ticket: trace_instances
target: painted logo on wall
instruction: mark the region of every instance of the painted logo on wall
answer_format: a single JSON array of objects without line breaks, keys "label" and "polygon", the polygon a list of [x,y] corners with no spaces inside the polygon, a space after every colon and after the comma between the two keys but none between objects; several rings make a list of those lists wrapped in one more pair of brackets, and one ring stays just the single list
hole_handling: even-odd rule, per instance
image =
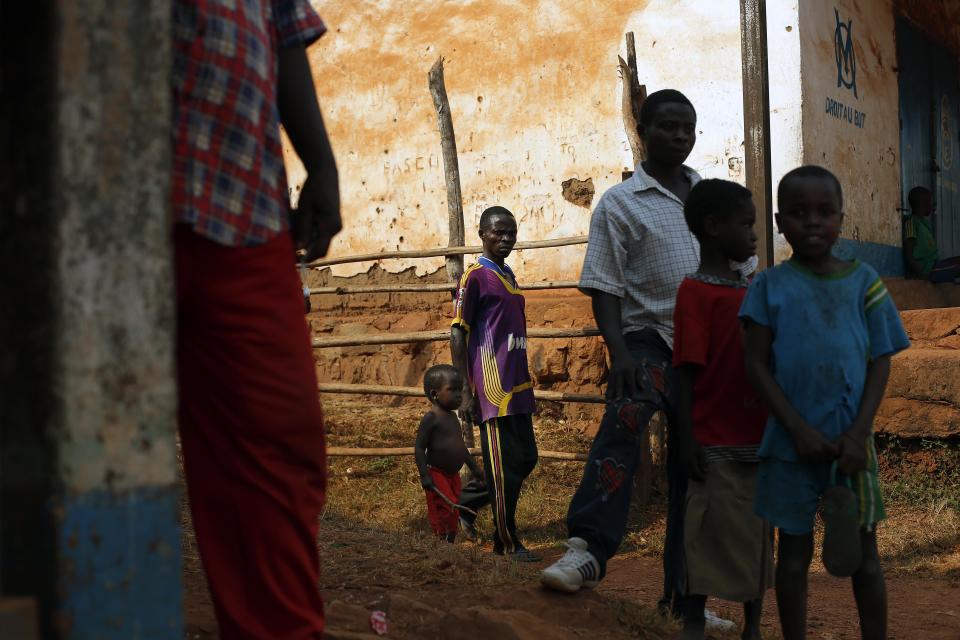
[{"label": "painted logo on wall", "polygon": [[[839,11],[835,6],[835,30],[834,35],[836,67],[837,71],[837,89],[851,89],[855,100],[859,100],[857,85],[857,66],[854,42],[852,31],[853,27],[853,18],[845,22],[841,20]],[[838,121],[847,123],[859,129],[864,129],[867,113],[846,103],[846,93],[834,97],[827,96],[825,102],[825,114],[834,118]]]},{"label": "painted logo on wall", "polygon": [[837,88],[844,87],[853,91],[854,96],[858,98],[856,80],[857,71],[855,50],[852,33],[853,19],[846,22],[841,21],[838,9],[835,8],[836,25],[835,30],[835,56],[837,68]]}]

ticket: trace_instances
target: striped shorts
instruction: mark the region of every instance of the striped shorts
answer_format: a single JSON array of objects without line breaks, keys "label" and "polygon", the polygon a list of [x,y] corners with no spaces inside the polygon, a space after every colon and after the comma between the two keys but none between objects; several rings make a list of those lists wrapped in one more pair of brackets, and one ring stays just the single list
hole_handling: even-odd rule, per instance
[{"label": "striped shorts", "polygon": [[[831,462],[817,463],[793,462],[767,458],[761,460],[757,481],[755,513],[786,533],[792,535],[802,535],[812,532],[821,497],[830,484]],[[858,498],[861,527],[869,530],[887,517],[884,507],[878,476],[878,460],[873,437],[867,438],[867,468],[848,479],[838,477],[838,482],[849,482]]]}]

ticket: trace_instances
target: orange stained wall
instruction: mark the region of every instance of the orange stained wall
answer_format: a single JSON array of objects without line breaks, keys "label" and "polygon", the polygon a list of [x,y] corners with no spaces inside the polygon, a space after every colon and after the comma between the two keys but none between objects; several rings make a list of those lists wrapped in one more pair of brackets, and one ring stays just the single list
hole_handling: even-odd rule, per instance
[{"label": "orange stained wall", "polygon": [[[617,70],[617,54],[624,55],[624,33],[635,31],[641,79],[651,91],[671,86],[688,94],[698,110],[698,142],[688,163],[704,175],[744,181],[742,103],[740,68],[739,3],[692,0],[434,0],[414,3],[395,0],[328,0],[314,3],[331,30],[309,53],[318,93],[340,166],[345,231],[335,240],[331,253],[346,254],[447,245],[446,193],[436,117],[427,85],[427,72],[440,54],[446,59],[446,81],[457,138],[468,244],[476,241],[476,222],[483,208],[499,203],[517,214],[521,241],[586,234],[593,205],[632,163],[621,116],[621,87]],[[799,46],[795,1],[768,1],[771,48],[771,98],[775,135],[774,178],[798,163],[800,155]],[[519,252],[510,258],[522,281],[578,278],[583,246]],[[564,200],[560,183],[569,178],[592,179],[596,192],[590,209]],[[442,259],[383,262],[390,272],[414,265],[420,275],[442,267]],[[304,172],[287,148],[291,184],[302,183]],[[351,275],[367,270],[370,262],[334,267],[336,275]]]}]

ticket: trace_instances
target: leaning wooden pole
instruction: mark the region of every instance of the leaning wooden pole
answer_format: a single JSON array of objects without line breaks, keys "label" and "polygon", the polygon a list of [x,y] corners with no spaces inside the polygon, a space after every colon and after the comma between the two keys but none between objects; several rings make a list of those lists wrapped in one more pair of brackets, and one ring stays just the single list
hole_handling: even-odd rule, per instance
[{"label": "leaning wooden pole", "polygon": [[[639,131],[641,109],[647,95],[646,86],[639,83],[639,73],[634,32],[627,32],[625,36],[627,59],[619,58],[619,64],[623,87],[622,104],[622,116],[627,137],[632,153],[635,171],[647,157]],[[650,499],[654,477],[654,471],[650,448],[650,431],[648,427],[641,436],[640,449],[640,463],[634,478],[636,500],[641,504],[646,504]]]},{"label": "leaning wooden pole", "polygon": [[626,136],[631,149],[634,167],[640,164],[645,158],[645,150],[639,135],[638,126],[640,119],[640,109],[646,97],[646,86],[639,83],[639,73],[636,53],[635,40],[633,32],[627,32],[626,37],[627,60],[618,57],[619,68],[622,81],[622,115]]},{"label": "leaning wooden pole", "polygon": [[765,0],[740,0],[742,73],[746,185],[752,192],[758,215],[755,226],[758,238],[758,253],[761,269],[773,265],[773,222],[769,90],[768,57]]},{"label": "leaning wooden pole", "polygon": [[[439,57],[428,74],[428,85],[437,113],[443,158],[447,197],[449,246],[454,247],[463,246],[465,240],[462,198],[455,134],[445,85],[443,69],[443,58]],[[449,281],[458,282],[464,270],[464,260],[462,256],[446,256],[446,268]]]}]

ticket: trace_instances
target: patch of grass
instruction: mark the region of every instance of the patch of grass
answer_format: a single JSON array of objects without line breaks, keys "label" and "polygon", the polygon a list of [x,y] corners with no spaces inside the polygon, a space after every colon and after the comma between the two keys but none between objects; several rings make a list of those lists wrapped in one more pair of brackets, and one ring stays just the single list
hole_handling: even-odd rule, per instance
[{"label": "patch of grass", "polygon": [[396,466],[396,459],[391,457],[382,457],[380,458],[376,458],[369,461],[366,466],[367,471],[371,473],[383,473],[392,469]]},{"label": "patch of grass", "polygon": [[[361,458],[333,457],[329,459],[328,514],[382,530],[429,536],[424,495],[412,455],[388,458]],[[524,544],[535,549],[553,548],[566,538],[566,511],[583,473],[583,462],[542,460],[525,483],[518,506],[517,519]],[[371,447],[411,446],[424,408],[413,405],[394,407],[362,404],[353,400],[325,404],[328,421],[328,438],[330,446]],[[648,506],[632,508],[629,523],[630,532],[621,550],[625,552],[657,553],[662,549],[664,497],[656,493]],[[588,450],[592,441],[582,430],[562,419],[539,416],[534,421],[540,449],[581,452]],[[489,535],[494,531],[489,509],[482,509],[477,522],[478,531]]]},{"label": "patch of grass", "polygon": [[878,544],[888,570],[946,576],[960,580],[960,443],[956,440],[930,440],[908,441],[882,436],[879,440],[881,486],[886,502],[889,519],[878,527]]},{"label": "patch of grass", "polygon": [[620,600],[615,603],[618,621],[629,630],[632,637],[642,638],[652,640],[658,640],[672,638],[680,631],[680,625],[677,621],[661,616],[655,604],[642,604],[632,601]]},{"label": "patch of grass", "polygon": [[905,441],[895,438],[881,439],[881,481],[885,496],[890,503],[907,505],[938,511],[945,509],[960,511],[960,443],[947,440],[933,440]]},{"label": "patch of grass", "polygon": [[886,570],[899,573],[917,573],[925,575],[938,575],[960,580],[960,512],[951,508],[915,508],[892,505],[888,509],[889,519],[877,528],[878,543]]}]

